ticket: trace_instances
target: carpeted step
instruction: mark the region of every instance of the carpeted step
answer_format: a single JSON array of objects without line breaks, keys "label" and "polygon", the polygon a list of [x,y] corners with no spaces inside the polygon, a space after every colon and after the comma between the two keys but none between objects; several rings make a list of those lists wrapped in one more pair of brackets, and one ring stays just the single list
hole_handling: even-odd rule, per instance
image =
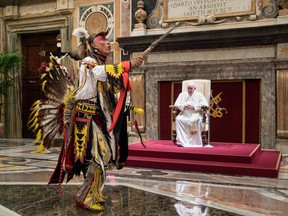
[{"label": "carpeted step", "polygon": [[177,170],[198,172],[219,174],[238,175],[250,176],[265,177],[277,178],[278,176],[281,159],[281,153],[278,151],[266,151],[260,150],[251,162],[250,164],[245,163],[229,162],[204,161],[202,160],[190,160],[184,159],[166,158],[133,156],[129,156],[125,166],[132,167],[155,168],[162,169]]},{"label": "carpeted step", "polygon": [[129,145],[129,156],[144,157],[160,158],[175,159],[192,160],[207,161],[230,162],[239,163],[251,163],[254,157],[261,149],[260,144],[253,144],[219,143],[211,143],[214,148],[204,148],[206,147],[199,148],[195,148],[179,147],[170,140],[147,140],[145,149],[139,142]]}]

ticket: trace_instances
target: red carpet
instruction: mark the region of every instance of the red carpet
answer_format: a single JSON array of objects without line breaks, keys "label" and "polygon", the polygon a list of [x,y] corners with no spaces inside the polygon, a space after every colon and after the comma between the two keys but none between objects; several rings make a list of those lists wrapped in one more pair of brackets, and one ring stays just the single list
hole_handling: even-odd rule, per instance
[{"label": "red carpet", "polygon": [[261,146],[257,144],[221,143],[211,143],[215,148],[189,148],[179,147],[169,140],[146,140],[146,149],[139,143],[134,143],[129,145],[129,157],[126,166],[135,167],[153,168],[188,171],[236,175],[266,177],[277,178],[278,176],[281,158],[281,153],[278,151],[261,150]]}]

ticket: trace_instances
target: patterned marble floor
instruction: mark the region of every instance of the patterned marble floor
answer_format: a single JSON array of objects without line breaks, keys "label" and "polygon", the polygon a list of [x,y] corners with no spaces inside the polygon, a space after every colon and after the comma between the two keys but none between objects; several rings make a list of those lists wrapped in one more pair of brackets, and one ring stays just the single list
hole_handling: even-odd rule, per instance
[{"label": "patterned marble floor", "polygon": [[280,172],[278,179],[222,175],[174,171],[154,169],[132,168],[125,168],[121,170],[113,170],[109,172],[105,184],[104,193],[106,197],[105,211],[101,213],[94,213],[77,207],[73,197],[82,181],[82,176],[62,185],[63,194],[60,198],[57,185],[46,185],[56,164],[60,148],[54,146],[49,153],[41,154],[33,154],[36,147],[31,144],[33,140],[0,140],[0,216],[27,215],[70,215],[78,215],[129,216],[160,216],[223,215],[233,216],[238,215],[283,215],[287,216],[288,196],[288,155],[283,155]]}]

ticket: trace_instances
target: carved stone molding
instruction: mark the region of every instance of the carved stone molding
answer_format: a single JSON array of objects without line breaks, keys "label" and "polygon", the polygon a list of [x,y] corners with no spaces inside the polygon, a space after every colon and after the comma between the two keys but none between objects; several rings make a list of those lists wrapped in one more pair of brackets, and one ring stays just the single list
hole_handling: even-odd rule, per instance
[{"label": "carved stone molding", "polygon": [[279,6],[277,4],[275,0],[269,0],[269,3],[265,5],[264,6],[262,10],[262,13],[264,17],[269,18],[275,18],[278,14],[279,10]]},{"label": "carved stone molding", "polygon": [[144,2],[141,0],[139,0],[137,4],[137,10],[134,15],[134,17],[137,21],[138,23],[135,24],[135,28],[142,28],[146,29],[146,25],[143,23],[146,19],[147,17],[147,13],[144,9]]},{"label": "carved stone molding", "polygon": [[[162,41],[157,45],[153,51],[168,51],[197,49],[201,49],[219,47],[217,48],[226,47],[237,46],[266,45],[280,43],[288,43],[288,24],[286,23],[282,24],[270,26],[259,26],[246,28],[234,29],[224,29],[194,32],[175,33],[171,33]],[[145,50],[152,42],[159,38],[159,35],[147,35],[145,36],[125,37],[121,37],[117,38],[120,47],[129,52],[141,52]]]},{"label": "carved stone molding", "polygon": [[152,29],[157,28],[158,28],[160,23],[158,22],[163,19],[162,15],[163,17],[163,8],[161,7],[160,6],[161,1],[157,1],[157,2],[153,11],[149,14],[148,15],[147,20],[147,24],[148,28]]},{"label": "carved stone molding", "polygon": [[[262,6],[262,0],[253,0],[244,2],[231,0],[219,2],[201,1],[188,1],[184,0],[176,1],[162,0],[158,0],[156,5],[153,11],[148,15],[147,24],[148,28],[165,28],[169,27],[171,23],[180,22],[184,22],[188,25],[192,25],[217,24],[223,23],[229,20],[230,22],[234,21],[238,22],[244,20],[250,21],[254,21],[258,19],[262,14],[261,8]],[[176,14],[174,18],[169,18],[168,11],[168,4],[170,8],[175,5],[171,14],[175,13],[175,11],[182,12],[183,17],[180,14],[177,18]],[[242,10],[241,7],[237,7],[238,4],[244,4]],[[185,9],[190,11],[183,12],[182,11],[185,4]],[[235,2],[237,4],[235,7]]]}]

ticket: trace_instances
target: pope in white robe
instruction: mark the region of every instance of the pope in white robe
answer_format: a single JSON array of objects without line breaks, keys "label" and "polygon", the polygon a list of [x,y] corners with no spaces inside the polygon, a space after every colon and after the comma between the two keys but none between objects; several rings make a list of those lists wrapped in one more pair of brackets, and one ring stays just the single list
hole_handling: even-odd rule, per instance
[{"label": "pope in white robe", "polygon": [[187,91],[181,92],[178,97],[174,105],[180,112],[177,116],[175,121],[176,125],[176,134],[177,134],[176,138],[178,146],[189,147],[203,147],[202,141],[202,137],[201,136],[203,127],[202,124],[202,118],[200,114],[201,108],[203,106],[208,106],[207,100],[202,93],[196,91],[196,84],[192,82],[187,84]]}]

